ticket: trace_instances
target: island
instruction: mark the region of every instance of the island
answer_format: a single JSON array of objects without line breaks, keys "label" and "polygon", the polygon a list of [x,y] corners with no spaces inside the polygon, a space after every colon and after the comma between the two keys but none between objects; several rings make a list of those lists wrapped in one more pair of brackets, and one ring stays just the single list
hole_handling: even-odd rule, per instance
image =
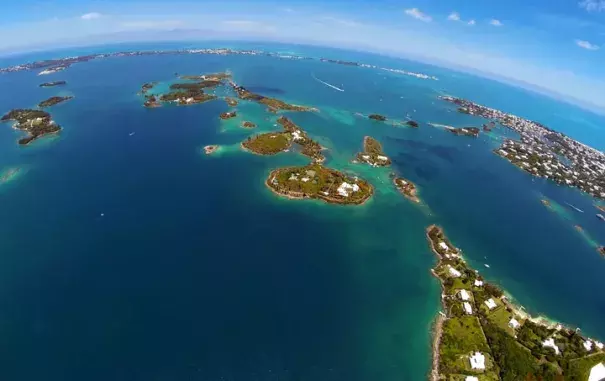
[{"label": "island", "polygon": [[144,83],[141,88],[141,94],[146,94],[147,92],[155,87],[156,84],[157,86],[157,82],[152,82],[148,83]]},{"label": "island", "polygon": [[467,100],[450,96],[443,96],[439,99],[455,104],[459,112],[482,117],[491,120],[489,124],[497,122],[501,125],[514,131],[520,135],[520,140],[506,139],[500,148],[492,151],[518,167],[535,176],[548,178],[560,184],[575,187],[597,198],[605,199],[605,153],[577,141],[562,133],[553,130],[540,123],[498,110],[477,104]]},{"label": "island", "polygon": [[418,128],[419,126],[418,122],[412,120],[408,120],[405,124],[406,125],[413,128]]},{"label": "island", "polygon": [[324,149],[321,145],[309,137],[307,133],[287,117],[282,116],[277,121],[284,129],[286,131],[290,133],[294,142],[301,147],[301,154],[313,159],[314,162],[319,163],[323,162],[325,158],[321,151]]},{"label": "island", "polygon": [[247,140],[241,143],[241,147],[244,149],[260,155],[273,155],[285,151],[290,148],[293,139],[291,134],[287,132],[270,132],[272,133],[267,133],[248,138]]},{"label": "island", "polygon": [[387,117],[384,116],[379,114],[370,114],[368,117],[368,118],[376,121],[380,121],[383,122],[387,120]]},{"label": "island", "polygon": [[61,66],[56,66],[50,67],[38,73],[38,75],[47,75],[59,72],[64,70],[68,68],[70,66],[68,65],[59,65]]},{"label": "island", "polygon": [[578,330],[532,318],[519,306],[508,300],[501,289],[485,280],[465,262],[460,250],[451,243],[439,226],[431,225],[426,230],[426,236],[431,250],[437,257],[437,262],[431,273],[439,280],[442,290],[442,309],[434,325],[433,354],[433,364],[429,380],[540,380],[587,380],[591,368],[605,361],[602,342],[583,336]]},{"label": "island", "polygon": [[215,153],[219,148],[219,146],[217,145],[209,145],[204,147],[205,154],[208,155]]},{"label": "island", "polygon": [[234,107],[238,105],[238,103],[237,99],[230,97],[226,97],[225,100],[229,107]]},{"label": "island", "polygon": [[474,127],[456,128],[451,127],[447,127],[445,128],[455,135],[464,136],[478,137],[480,132],[479,128]]},{"label": "island", "polygon": [[364,150],[356,155],[356,161],[359,162],[366,163],[374,167],[378,167],[389,166],[391,162],[390,158],[385,155],[383,151],[382,146],[377,140],[369,136],[364,136],[363,146]]},{"label": "island", "polygon": [[605,257],[605,246],[602,246],[598,248],[598,252],[603,256]]},{"label": "island", "polygon": [[241,125],[244,128],[249,128],[247,129],[256,128],[256,124],[252,122],[248,121],[243,121]]},{"label": "island", "polygon": [[312,111],[313,109],[308,107],[290,104],[275,98],[266,97],[252,92],[248,90],[242,86],[237,85],[235,82],[231,81],[231,85],[236,92],[239,98],[243,100],[247,100],[256,102],[267,106],[269,111],[273,113],[277,113],[279,111]]},{"label": "island", "polygon": [[161,107],[161,103],[160,103],[155,95],[150,95],[152,96],[146,95],[145,98],[144,107],[150,108]]},{"label": "island", "polygon": [[73,96],[53,96],[39,103],[38,106],[40,108],[50,107],[60,103],[62,103],[68,100],[73,99]]},{"label": "island", "polygon": [[541,203],[546,207],[549,209],[552,209],[552,206],[550,201],[546,199],[541,199]]},{"label": "island", "polygon": [[495,122],[493,121],[490,122],[485,124],[484,123],[482,127],[483,131],[488,132],[490,132],[495,126]]},{"label": "island", "polygon": [[[207,94],[201,90],[197,89],[192,90],[183,90],[162,94],[159,99],[162,102],[172,102],[178,105],[188,105],[204,103],[218,98],[215,95]],[[151,98],[147,98],[148,102]]]},{"label": "island", "polygon": [[46,82],[39,85],[39,87],[52,87],[66,85],[67,83],[66,81],[62,80],[60,81]]},{"label": "island", "polygon": [[275,169],[269,175],[266,181],[266,185],[276,194],[292,199],[316,199],[335,204],[348,205],[360,205],[364,203],[373,195],[374,189],[369,183],[356,177],[352,177],[333,169],[327,168],[318,163],[314,163],[309,165],[300,167],[290,167]]},{"label": "island", "polygon": [[233,118],[237,116],[237,112],[236,111],[232,111],[230,112],[224,112],[220,114],[220,119],[224,120]]},{"label": "island", "polygon": [[418,191],[416,185],[412,182],[408,180],[401,177],[394,177],[393,182],[396,187],[400,192],[402,194],[407,198],[412,201],[416,203],[420,203],[420,199],[417,195]]},{"label": "island", "polygon": [[0,121],[16,121],[14,128],[27,132],[28,136],[21,139],[17,142],[21,145],[26,145],[39,138],[45,135],[59,132],[62,128],[51,119],[51,115],[45,111],[33,109],[13,109],[2,117]]}]

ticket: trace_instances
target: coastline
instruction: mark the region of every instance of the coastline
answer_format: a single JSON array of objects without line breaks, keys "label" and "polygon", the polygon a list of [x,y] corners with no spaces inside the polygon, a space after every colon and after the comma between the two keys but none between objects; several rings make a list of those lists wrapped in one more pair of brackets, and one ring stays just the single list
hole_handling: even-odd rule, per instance
[{"label": "coastline", "polygon": [[[432,342],[432,366],[429,375],[429,381],[439,381],[440,376],[439,369],[440,356],[439,352],[443,330],[443,325],[447,318],[443,311],[440,311],[439,311],[435,319],[431,330]],[[430,238],[428,232],[434,227],[439,227],[433,224],[428,227],[425,232],[425,235],[428,241],[430,249],[437,257],[438,264],[433,268],[431,268],[431,274],[439,281],[440,287],[440,302],[442,310],[446,310],[447,308],[443,297],[445,290],[443,283],[434,270],[441,262],[441,258],[435,250],[433,242]]]}]

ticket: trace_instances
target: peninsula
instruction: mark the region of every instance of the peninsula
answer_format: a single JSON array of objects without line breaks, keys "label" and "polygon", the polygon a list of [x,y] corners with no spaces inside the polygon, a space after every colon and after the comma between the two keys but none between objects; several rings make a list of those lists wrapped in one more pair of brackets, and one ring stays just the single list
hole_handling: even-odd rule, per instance
[{"label": "peninsula", "polygon": [[425,231],[430,248],[437,257],[437,262],[431,273],[441,282],[443,311],[439,315],[434,331],[433,366],[430,376],[430,381],[445,380],[529,380],[544,379],[587,380],[591,368],[605,361],[604,343],[583,336],[576,330],[556,324],[547,324],[530,316],[520,307],[509,301],[499,288],[486,281],[468,265],[461,255],[461,251],[450,242],[440,227],[431,224]]},{"label": "peninsula", "polygon": [[507,139],[494,153],[505,158],[511,163],[533,175],[550,179],[560,184],[576,187],[593,196],[605,200],[605,153],[588,146],[573,139],[562,133],[554,131],[540,123],[471,102],[464,99],[443,95],[440,99],[457,105],[460,113],[479,116],[495,122],[514,131],[520,135],[520,140]]},{"label": "peninsula", "polygon": [[39,85],[39,87],[52,87],[66,85],[67,83],[66,81],[62,80],[63,81],[46,82]]},{"label": "peninsula", "polygon": [[383,151],[382,146],[377,140],[369,136],[364,137],[363,145],[364,151],[356,155],[356,161],[369,164],[374,167],[379,167],[388,166],[391,164],[391,160],[385,155]]},{"label": "peninsula", "polygon": [[364,180],[355,177],[351,177],[333,169],[328,168],[316,163],[300,167],[289,167],[276,169],[271,172],[266,181],[266,185],[276,194],[292,199],[304,199],[306,198],[322,200],[328,203],[347,205],[360,205],[367,201],[372,195],[374,191],[372,186]]},{"label": "peninsula", "polygon": [[17,142],[21,145],[26,145],[35,140],[45,135],[55,133],[60,131],[62,128],[51,119],[51,115],[45,111],[32,109],[13,109],[2,117],[0,121],[16,121],[14,128],[25,132],[29,135],[21,139]]},{"label": "peninsula", "polygon": [[446,127],[447,130],[456,135],[463,136],[479,137],[480,129],[475,127],[455,128],[451,127]]},{"label": "peninsula", "polygon": [[274,98],[267,97],[254,93],[248,90],[242,86],[237,85],[235,82],[231,81],[231,85],[237,94],[240,99],[253,101],[267,106],[268,110],[273,113],[277,113],[279,111],[312,111],[313,109],[309,107],[302,106],[290,104],[278,99]]},{"label": "peninsula", "polygon": [[321,145],[309,137],[307,133],[287,117],[282,116],[277,121],[284,129],[287,132],[291,134],[294,143],[301,147],[301,154],[302,154],[312,159],[316,163],[320,163],[324,161],[326,157],[320,152],[324,149]]},{"label": "peninsula", "polygon": [[73,96],[53,96],[39,103],[38,106],[40,108],[44,108],[53,106],[57,104],[62,103],[73,98]]},{"label": "peninsula", "polygon": [[417,195],[418,191],[415,184],[409,180],[405,179],[401,177],[394,177],[393,182],[396,187],[400,192],[402,194],[407,198],[412,201],[416,203],[420,203],[420,199]]}]

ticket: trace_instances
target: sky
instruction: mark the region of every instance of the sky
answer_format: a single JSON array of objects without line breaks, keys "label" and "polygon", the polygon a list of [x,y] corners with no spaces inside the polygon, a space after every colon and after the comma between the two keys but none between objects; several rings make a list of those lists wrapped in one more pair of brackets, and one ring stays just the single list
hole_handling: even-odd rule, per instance
[{"label": "sky", "polygon": [[43,46],[57,47],[78,44],[154,39],[161,35],[176,39],[182,36],[204,36],[214,39],[245,39],[316,44],[382,53],[425,61],[511,79],[534,86],[605,109],[605,0],[329,0],[282,1],[258,0],[187,1],[133,0],[112,1],[92,0],[20,0],[3,2],[0,24],[0,51],[3,55],[37,49]]}]

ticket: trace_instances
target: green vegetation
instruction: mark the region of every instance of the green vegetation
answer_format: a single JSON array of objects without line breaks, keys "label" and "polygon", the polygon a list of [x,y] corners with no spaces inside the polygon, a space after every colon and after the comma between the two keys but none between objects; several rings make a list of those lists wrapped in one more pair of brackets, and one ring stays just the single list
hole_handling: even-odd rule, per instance
[{"label": "green vegetation", "polygon": [[301,153],[317,162],[322,162],[326,159],[321,152],[323,149],[320,144],[310,138],[307,133],[289,119],[283,116],[276,121],[284,128],[284,130],[291,134],[293,141],[301,147]]},{"label": "green vegetation", "polygon": [[43,108],[52,106],[63,102],[69,100],[73,98],[73,96],[62,96],[64,97],[58,96],[53,96],[39,103],[38,106],[39,108]]},{"label": "green vegetation", "polygon": [[42,110],[28,109],[13,109],[1,118],[0,121],[8,121],[13,120],[17,122],[15,128],[27,132],[28,136],[21,139],[17,142],[21,145],[25,145],[38,138],[48,134],[55,133],[61,130],[60,126],[54,123],[50,114]]},{"label": "green vegetation", "polygon": [[405,197],[414,202],[419,203],[420,201],[417,195],[417,188],[415,184],[408,180],[400,177],[398,177],[393,179],[393,182],[397,188]]},{"label": "green vegetation", "polygon": [[[443,289],[443,305],[447,317],[441,332],[436,333],[442,337],[438,354],[439,372],[448,379],[457,379],[458,375],[472,374],[471,370],[461,368],[460,358],[467,352],[476,351],[485,352],[487,363],[487,352],[491,355],[495,364],[491,371],[497,372],[500,379],[506,381],[529,380],[586,380],[591,367],[605,360],[605,353],[594,345],[589,352],[583,345],[588,339],[575,330],[563,327],[553,327],[527,319],[516,312],[517,308],[507,301],[500,288],[482,280],[474,270],[469,267],[439,227],[433,225],[427,228],[427,237],[433,252],[437,255],[439,260],[433,271],[441,282]],[[467,302],[472,306],[471,314],[463,308],[459,289],[465,289],[468,294]],[[552,348],[544,345],[545,340],[553,340],[558,349],[559,354]],[[497,306],[490,310],[484,303],[491,298]],[[487,340],[487,348],[479,339],[479,330]],[[515,330],[509,324],[513,318],[520,324]],[[477,324],[469,323],[473,319]]]},{"label": "green vegetation", "polygon": [[236,111],[233,111],[229,112],[225,112],[220,114],[220,119],[222,119],[224,120],[233,118],[237,116],[237,112]]},{"label": "green vegetation", "polygon": [[290,134],[286,132],[275,132],[273,133],[268,133],[250,137],[240,145],[244,148],[255,153],[263,155],[274,155],[287,149],[292,145],[292,138]]},{"label": "green vegetation", "polygon": [[164,94],[160,96],[160,101],[165,102],[175,102],[180,105],[185,105],[203,103],[217,98],[216,96],[203,93],[201,90],[190,90],[186,91],[177,91]]},{"label": "green vegetation", "polygon": [[363,143],[364,151],[356,155],[356,160],[376,167],[381,166],[388,166],[391,164],[391,160],[385,155],[383,151],[382,146],[377,140],[369,136],[366,136]]},{"label": "green vegetation", "polygon": [[383,122],[387,120],[387,117],[384,116],[379,114],[372,114],[368,116],[368,118],[374,120],[378,121],[382,121]]},{"label": "green vegetation", "polygon": [[351,177],[333,169],[327,168],[319,164],[315,163],[302,167],[289,167],[277,169],[271,172],[265,184],[274,192],[280,195],[295,199],[302,199],[306,198],[319,199],[329,203],[352,205],[362,204],[372,196],[373,192],[373,187],[366,181],[355,177]]},{"label": "green vegetation", "polygon": [[257,102],[268,106],[268,110],[273,113],[276,113],[281,110],[290,111],[310,111],[311,109],[307,107],[289,104],[285,102],[275,98],[266,97],[249,91],[243,87],[232,84],[237,94],[240,99],[248,100]]}]

